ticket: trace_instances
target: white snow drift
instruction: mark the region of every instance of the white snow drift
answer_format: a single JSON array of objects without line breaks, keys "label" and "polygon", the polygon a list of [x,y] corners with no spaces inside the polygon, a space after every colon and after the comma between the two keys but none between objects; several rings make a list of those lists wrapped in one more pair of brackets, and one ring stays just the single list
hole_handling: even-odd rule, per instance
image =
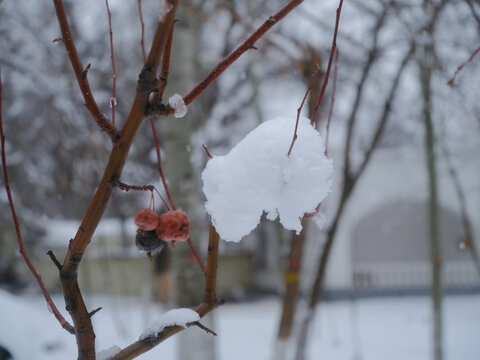
[{"label": "white snow drift", "polygon": [[310,125],[309,118],[300,118],[298,136],[290,156],[287,155],[293,135],[296,117],[281,117],[276,119],[262,123],[243,139],[225,156],[217,156],[209,160],[202,174],[203,191],[207,199],[205,206],[220,237],[227,241],[238,242],[258,225],[263,212],[266,212],[268,220],[275,220],[279,215],[281,224],[287,229],[300,232],[302,228],[300,219],[307,213],[313,212],[318,204],[327,196],[331,188],[333,168],[332,161],[324,156],[324,143],[319,132]]}]

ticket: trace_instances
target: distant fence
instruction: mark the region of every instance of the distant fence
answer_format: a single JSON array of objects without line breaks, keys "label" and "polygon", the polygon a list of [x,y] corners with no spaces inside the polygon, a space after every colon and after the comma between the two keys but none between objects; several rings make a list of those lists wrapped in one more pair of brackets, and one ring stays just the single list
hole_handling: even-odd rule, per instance
[{"label": "distant fence", "polygon": [[[431,283],[431,268],[428,262],[420,263],[358,263],[353,265],[353,282],[355,289],[363,290],[412,289],[421,289],[429,287]],[[448,262],[444,263],[442,268],[443,274],[443,280],[445,287],[456,288],[468,288],[480,286],[480,276],[473,264],[469,262],[461,261],[463,262]]]}]

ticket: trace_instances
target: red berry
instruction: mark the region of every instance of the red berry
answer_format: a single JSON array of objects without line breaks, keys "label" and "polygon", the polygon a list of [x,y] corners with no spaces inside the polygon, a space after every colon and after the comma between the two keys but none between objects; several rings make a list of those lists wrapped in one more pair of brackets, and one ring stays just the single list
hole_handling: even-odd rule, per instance
[{"label": "red berry", "polygon": [[149,209],[142,209],[137,212],[134,218],[134,221],[137,226],[141,229],[145,231],[149,231],[153,230],[158,226],[159,220],[157,214],[153,211]]},{"label": "red berry", "polygon": [[159,224],[155,230],[157,235],[161,240],[168,241],[186,241],[190,234],[190,222],[185,212],[176,210],[178,211],[172,211],[162,214],[159,218]]}]

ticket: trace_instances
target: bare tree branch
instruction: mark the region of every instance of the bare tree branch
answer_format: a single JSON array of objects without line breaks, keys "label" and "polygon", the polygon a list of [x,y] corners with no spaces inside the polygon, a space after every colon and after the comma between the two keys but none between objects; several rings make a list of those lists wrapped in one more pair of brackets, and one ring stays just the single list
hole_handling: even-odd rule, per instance
[{"label": "bare tree branch", "polygon": [[72,37],[65,9],[62,0],[53,0],[55,7],[57,16],[62,34],[62,39],[73,68],[76,78],[88,109],[94,119],[103,131],[105,131],[110,137],[113,142],[115,142],[119,135],[114,125],[107,119],[98,106],[92,94],[85,70],[78,55],[74,41]]}]

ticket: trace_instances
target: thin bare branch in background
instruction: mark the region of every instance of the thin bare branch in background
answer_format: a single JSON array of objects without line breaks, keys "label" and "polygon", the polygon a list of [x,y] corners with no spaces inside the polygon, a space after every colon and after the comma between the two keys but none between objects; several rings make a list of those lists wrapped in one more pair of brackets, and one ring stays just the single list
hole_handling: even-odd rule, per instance
[{"label": "thin bare branch in background", "polygon": [[[355,187],[355,186],[371,159],[374,150],[378,147],[379,140],[385,128],[385,125],[390,114],[391,105],[395,98],[401,77],[408,63],[413,55],[414,46],[412,45],[409,50],[404,56],[399,66],[387,97],[384,104],[383,111],[377,124],[375,132],[369,147],[365,154],[363,162],[356,172],[352,175],[350,171],[344,173],[344,185],[348,180],[348,184],[343,186],[342,192],[340,196],[340,200],[333,220],[327,230],[327,238],[319,258],[317,272],[313,282],[309,300],[307,313],[301,323],[298,338],[295,360],[301,360],[305,359],[305,353],[310,324],[314,316],[316,307],[320,297],[324,289],[324,283],[328,261],[330,257],[332,246],[334,242],[338,226],[342,218],[346,204]],[[345,147],[346,150],[352,138],[347,136]],[[357,98],[361,95],[357,93]]]},{"label": "thin bare branch in background", "polygon": [[2,116],[2,86],[1,71],[0,73],[0,129],[1,151],[2,166],[4,179],[4,182],[9,204],[15,228],[16,235],[20,251],[20,253],[24,259],[29,269],[35,278],[49,307],[61,326],[71,334],[75,333],[73,326],[63,317],[53,301],[45,286],[41,277],[32,263],[26,252],[22,236],[18,219],[16,213],[9,182],[5,148],[5,137]]},{"label": "thin bare branch in background", "polygon": [[333,78],[333,83],[332,88],[331,99],[330,108],[327,120],[325,138],[325,155],[328,156],[329,134],[330,125],[333,113],[334,106],[335,102],[335,97],[337,80],[338,62],[339,52],[338,48],[336,49],[335,64]]},{"label": "thin bare branch in background", "polygon": [[474,58],[480,51],[480,47],[476,48],[478,49],[475,49],[468,59],[457,68],[453,75],[447,83],[448,86],[452,87],[454,86],[454,82],[457,76],[462,70],[465,66],[472,62]]}]

